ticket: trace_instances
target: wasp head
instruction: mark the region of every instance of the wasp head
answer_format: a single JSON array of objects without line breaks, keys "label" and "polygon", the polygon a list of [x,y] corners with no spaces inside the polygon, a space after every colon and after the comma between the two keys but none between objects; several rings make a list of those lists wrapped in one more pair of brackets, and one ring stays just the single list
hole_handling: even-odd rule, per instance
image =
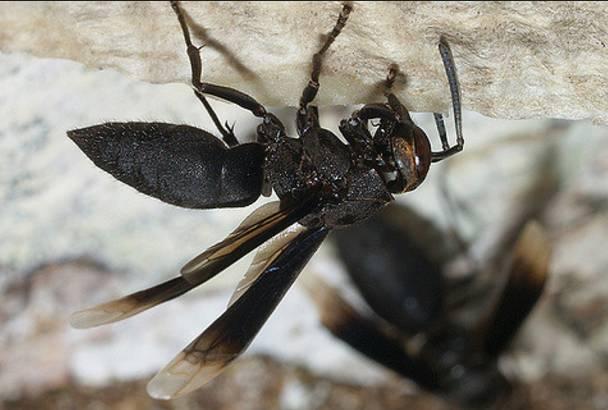
[{"label": "wasp head", "polygon": [[397,122],[387,136],[384,159],[388,172],[384,172],[384,178],[391,193],[401,193],[413,190],[424,181],[431,163],[431,149],[428,137],[419,127],[410,123]]}]

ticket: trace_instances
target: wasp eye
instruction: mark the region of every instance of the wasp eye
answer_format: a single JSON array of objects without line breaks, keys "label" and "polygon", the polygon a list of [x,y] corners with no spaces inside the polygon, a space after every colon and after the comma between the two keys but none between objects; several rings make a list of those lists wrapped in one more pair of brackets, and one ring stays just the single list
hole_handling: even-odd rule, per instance
[{"label": "wasp eye", "polygon": [[427,136],[420,128],[416,127],[414,129],[414,147],[418,184],[420,184],[425,178],[428,172],[432,159],[431,147]]},{"label": "wasp eye", "polygon": [[431,161],[431,148],[427,137],[421,129],[417,127],[406,129],[404,127],[397,130],[391,138],[391,154],[395,169],[391,174],[388,184],[390,191],[394,193],[398,193],[410,191],[416,188],[426,178]]}]

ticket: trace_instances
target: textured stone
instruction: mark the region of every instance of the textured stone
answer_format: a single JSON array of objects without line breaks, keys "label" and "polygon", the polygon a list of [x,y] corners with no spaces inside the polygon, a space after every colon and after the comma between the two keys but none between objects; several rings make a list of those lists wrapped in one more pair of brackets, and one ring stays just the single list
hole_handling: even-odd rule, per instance
[{"label": "textured stone", "polygon": [[[608,4],[600,2],[478,2],[355,2],[353,11],[345,29],[332,47],[323,70],[318,104],[329,105],[363,103],[379,97],[377,84],[385,77],[389,63],[398,63],[406,77],[397,79],[396,91],[413,111],[448,111],[449,93],[437,47],[438,36],[444,35],[451,43],[463,91],[463,104],[467,109],[498,118],[530,118],[547,117],[571,119],[592,118],[596,123],[608,124]],[[136,78],[155,83],[188,82],[189,70],[179,28],[168,2],[13,2],[4,4],[0,18],[0,50],[6,52],[27,52],[40,57],[69,58],[93,68],[116,68]],[[331,30],[340,8],[340,2],[184,2],[184,7],[200,26],[198,42],[208,44],[203,50],[205,80],[248,91],[268,105],[295,106],[309,74],[311,57],[320,44],[319,37]]]},{"label": "textured stone", "polygon": [[[3,350],[0,361],[3,397],[60,385],[68,378],[89,384],[104,384],[111,380],[148,377],[223,311],[230,293],[247,266],[247,259],[195,292],[124,323],[86,331],[68,330],[68,312],[146,286],[173,275],[187,259],[225,236],[256,205],[244,209],[196,211],[176,208],[140,194],[96,168],[65,135],[66,130],[114,120],[164,121],[190,124],[214,131],[190,89],[182,84],[153,85],[136,81],[112,70],[92,71],[70,61],[39,59],[24,54],[1,54],[0,59],[0,199],[0,344]],[[539,215],[548,229],[555,248],[551,278],[539,310],[534,313],[503,362],[515,379],[533,382],[545,376],[568,376],[575,370],[586,375],[605,374],[608,319],[604,308],[608,287],[604,284],[608,263],[604,251],[608,196],[607,129],[582,122],[539,120],[515,121],[490,119],[466,111],[464,119],[465,151],[442,165],[434,165],[425,184],[411,194],[399,196],[445,226],[453,215],[447,214],[437,193],[440,180],[445,175],[451,192],[470,212],[460,213],[457,225],[474,244],[473,254],[482,259],[500,238],[500,232],[531,202],[551,199]],[[318,373],[362,384],[381,382],[391,373],[381,371],[329,336],[318,324],[315,311],[296,284],[251,346],[250,353],[269,353],[283,361],[301,363]],[[237,136],[248,139],[258,121],[246,112],[217,103],[219,117],[236,123]],[[327,245],[312,260],[307,271],[339,276],[340,267]],[[65,272],[40,271],[39,266],[85,258],[104,266],[93,273],[68,262]],[[352,108],[334,111],[321,110],[322,123],[335,130],[336,120],[349,114]],[[414,116],[438,147],[430,114]],[[293,126],[293,110],[277,111],[289,127]],[[45,367],[50,370],[33,375],[31,370]],[[589,383],[583,382],[578,387],[583,390]]]}]

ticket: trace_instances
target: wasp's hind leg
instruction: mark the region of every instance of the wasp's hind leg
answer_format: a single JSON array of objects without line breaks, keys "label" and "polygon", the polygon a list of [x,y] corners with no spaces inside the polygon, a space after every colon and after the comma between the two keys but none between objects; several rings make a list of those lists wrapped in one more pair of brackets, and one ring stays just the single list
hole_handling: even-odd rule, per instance
[{"label": "wasp's hind leg", "polygon": [[217,115],[205,97],[198,91],[200,88],[200,78],[202,74],[202,63],[199,52],[203,46],[197,47],[192,44],[189,31],[178,1],[171,1],[172,8],[177,15],[184,37],[187,48],[187,53],[191,67],[191,81],[196,97],[200,100],[220,133],[225,143],[230,147],[238,145],[238,141],[233,133],[233,129],[226,124],[226,129],[221,123]]},{"label": "wasp's hind leg", "polygon": [[194,46],[191,40],[190,33],[186,20],[186,14],[182,9],[178,1],[171,1],[171,5],[177,17],[182,30],[187,49],[187,54],[190,62],[192,75],[191,82],[195,94],[204,106],[221,134],[225,142],[230,146],[236,146],[238,142],[231,127],[226,124],[226,128],[224,128],[204,95],[208,94],[233,103],[249,111],[256,116],[263,118],[270,117],[278,123],[275,117],[268,113],[264,106],[252,97],[240,91],[227,87],[212,84],[201,81],[202,69],[202,63],[200,55],[200,47]]}]

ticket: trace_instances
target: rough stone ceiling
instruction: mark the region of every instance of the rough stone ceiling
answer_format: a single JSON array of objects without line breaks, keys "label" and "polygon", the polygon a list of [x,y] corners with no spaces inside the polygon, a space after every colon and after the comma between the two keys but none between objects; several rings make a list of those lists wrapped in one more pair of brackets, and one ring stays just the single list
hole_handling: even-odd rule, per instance
[{"label": "rough stone ceiling", "polygon": [[[405,74],[397,82],[397,93],[412,111],[448,111],[449,93],[437,47],[439,35],[445,35],[452,47],[462,89],[464,108],[490,116],[504,118],[525,118],[548,117],[571,119],[591,118],[595,123],[608,125],[608,3],[598,2],[448,2],[354,2],[354,10],[343,32],[331,49],[321,75],[321,89],[317,102],[321,105],[343,105],[375,101],[381,98],[378,85],[390,63],[396,62]],[[36,56],[73,59],[95,69],[114,68],[144,81],[159,83],[188,82],[189,70],[178,25],[168,2],[13,2],[3,4],[0,16],[0,52],[28,52]],[[341,6],[339,2],[184,2],[183,7],[199,27],[197,42],[208,44],[202,51],[205,81],[228,85],[249,92],[269,106],[296,105],[310,69],[311,56],[319,45],[321,36],[332,28]]]}]

